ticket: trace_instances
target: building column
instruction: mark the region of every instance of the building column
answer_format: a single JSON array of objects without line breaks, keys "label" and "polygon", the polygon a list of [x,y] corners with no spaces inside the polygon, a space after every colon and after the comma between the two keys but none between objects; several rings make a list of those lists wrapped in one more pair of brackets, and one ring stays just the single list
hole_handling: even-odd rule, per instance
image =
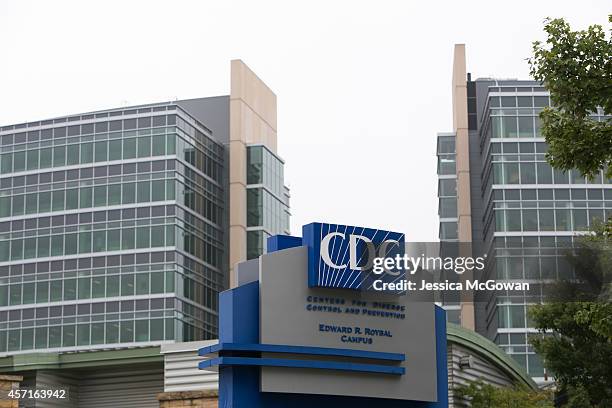
[{"label": "building column", "polygon": [[[456,137],[456,158],[457,192],[458,239],[461,245],[460,249],[471,253],[459,254],[463,256],[472,256],[471,250],[472,234],[471,202],[470,185],[469,142],[467,100],[467,78],[465,48],[465,44],[456,44],[454,51],[452,86],[453,114],[453,126]],[[473,300],[471,296],[467,298],[462,298],[460,304],[461,326],[473,330],[475,329],[475,313]],[[473,276],[462,276],[462,279],[471,279]]]},{"label": "building column", "polygon": [[234,265],[247,260],[247,148],[248,144],[263,144],[276,154],[277,149],[277,105],[276,96],[264,82],[245,64],[240,60],[231,60],[230,116],[229,159],[229,262],[230,274],[229,278],[230,288],[236,287],[236,280],[234,274]]}]

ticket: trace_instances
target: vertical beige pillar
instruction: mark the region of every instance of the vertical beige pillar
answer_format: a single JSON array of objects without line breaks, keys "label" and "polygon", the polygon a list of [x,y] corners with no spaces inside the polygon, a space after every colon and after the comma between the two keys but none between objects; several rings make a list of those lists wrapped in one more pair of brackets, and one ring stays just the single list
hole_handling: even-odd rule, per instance
[{"label": "vertical beige pillar", "polygon": [[236,280],[234,274],[234,267],[236,263],[246,260],[246,232],[247,224],[246,183],[247,161],[246,148],[248,144],[264,144],[275,153],[277,148],[277,119],[276,96],[263,81],[240,60],[231,60],[230,120],[229,161],[229,232],[230,236],[229,251],[230,287],[236,287]]},{"label": "vertical beige pillar", "polygon": [[[452,86],[453,114],[453,126],[456,137],[456,166],[457,178],[458,234],[459,242],[471,243],[472,239],[472,229],[470,189],[469,145],[467,101],[467,78],[465,48],[465,44],[456,44],[454,50]],[[473,299],[464,297],[461,301],[461,326],[475,330],[475,321]],[[473,254],[465,254],[470,257]]]}]

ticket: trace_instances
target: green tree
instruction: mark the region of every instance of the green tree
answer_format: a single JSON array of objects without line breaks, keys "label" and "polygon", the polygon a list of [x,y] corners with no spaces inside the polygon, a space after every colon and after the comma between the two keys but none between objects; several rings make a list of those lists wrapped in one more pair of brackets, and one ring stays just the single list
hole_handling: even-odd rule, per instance
[{"label": "green tree", "polygon": [[[605,169],[608,177],[612,177],[612,121],[608,119],[603,121],[594,120],[591,116],[600,107],[606,115],[612,115],[612,35],[609,39],[601,25],[592,25],[587,30],[572,31],[569,24],[562,19],[546,19],[544,29],[548,37],[545,43],[537,41],[533,43],[533,57],[529,59],[531,75],[549,90],[553,107],[545,109],[541,112],[542,132],[549,146],[547,158],[552,166],[562,170],[578,169],[582,174],[592,178],[601,169]],[[612,23],[612,14],[609,19]]]},{"label": "green tree", "polygon": [[530,308],[530,315],[539,334],[530,337],[530,342],[543,359],[544,365],[554,376],[561,395],[566,397],[566,407],[595,407],[600,408],[612,406],[612,303],[610,303],[610,277],[612,273],[612,260],[610,256],[612,243],[612,221],[595,227],[591,234],[577,238],[575,248],[567,254],[568,262],[572,265],[575,272],[575,279],[558,282],[548,286],[548,303]]},{"label": "green tree", "polygon": [[489,408],[493,407],[500,408],[553,408],[552,397],[550,392],[544,391],[535,391],[519,387],[506,387],[502,388],[492,386],[481,381],[477,381],[465,386],[458,387],[455,394],[458,398],[468,400],[473,408]]}]

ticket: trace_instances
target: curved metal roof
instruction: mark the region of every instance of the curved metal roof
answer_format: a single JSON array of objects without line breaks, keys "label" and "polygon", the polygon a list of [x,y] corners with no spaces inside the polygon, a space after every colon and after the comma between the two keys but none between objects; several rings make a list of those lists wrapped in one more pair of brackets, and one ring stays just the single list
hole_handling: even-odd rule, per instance
[{"label": "curved metal roof", "polygon": [[447,340],[460,345],[487,359],[519,384],[523,385],[535,390],[538,389],[537,385],[524,369],[513,359],[494,343],[483,336],[473,331],[452,323],[447,323]]}]

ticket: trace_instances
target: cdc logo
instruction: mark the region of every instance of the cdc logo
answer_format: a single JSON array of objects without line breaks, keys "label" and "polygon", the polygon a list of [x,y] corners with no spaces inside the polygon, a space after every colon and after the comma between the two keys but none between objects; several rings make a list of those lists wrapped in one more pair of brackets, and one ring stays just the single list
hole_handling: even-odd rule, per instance
[{"label": "cdc logo", "polygon": [[374,279],[394,281],[401,277],[396,274],[373,275],[371,268],[375,257],[393,257],[397,254],[404,255],[404,234],[395,232],[369,228],[333,224],[311,223],[303,227],[303,242],[308,248],[308,282],[310,287],[323,287],[367,290],[371,288]]}]

